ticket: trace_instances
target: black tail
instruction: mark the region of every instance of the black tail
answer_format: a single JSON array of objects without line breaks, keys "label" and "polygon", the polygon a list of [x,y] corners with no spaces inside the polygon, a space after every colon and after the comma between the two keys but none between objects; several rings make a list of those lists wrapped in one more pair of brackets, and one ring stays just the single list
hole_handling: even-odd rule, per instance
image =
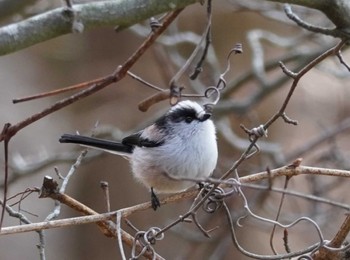
[{"label": "black tail", "polygon": [[60,143],[73,143],[94,148],[101,149],[111,153],[124,153],[128,154],[132,153],[134,147],[117,142],[111,141],[95,138],[78,135],[67,134],[63,134],[59,140]]}]

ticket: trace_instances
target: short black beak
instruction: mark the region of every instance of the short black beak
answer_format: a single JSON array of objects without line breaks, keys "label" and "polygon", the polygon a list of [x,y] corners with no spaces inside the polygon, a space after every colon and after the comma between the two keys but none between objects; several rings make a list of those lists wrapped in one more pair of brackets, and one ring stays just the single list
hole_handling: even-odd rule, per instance
[{"label": "short black beak", "polygon": [[211,114],[209,113],[205,113],[202,117],[200,121],[203,122],[210,118],[211,116]]}]

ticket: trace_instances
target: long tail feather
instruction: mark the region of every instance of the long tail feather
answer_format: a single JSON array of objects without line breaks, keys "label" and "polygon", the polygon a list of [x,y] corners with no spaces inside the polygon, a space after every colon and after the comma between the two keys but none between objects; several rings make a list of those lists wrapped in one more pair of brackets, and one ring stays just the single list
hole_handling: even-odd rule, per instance
[{"label": "long tail feather", "polygon": [[105,151],[111,153],[126,156],[130,156],[133,150],[133,147],[128,145],[123,144],[119,142],[110,141],[101,139],[84,136],[79,135],[65,134],[64,133],[59,140],[60,143],[73,143],[88,147],[89,147]]}]

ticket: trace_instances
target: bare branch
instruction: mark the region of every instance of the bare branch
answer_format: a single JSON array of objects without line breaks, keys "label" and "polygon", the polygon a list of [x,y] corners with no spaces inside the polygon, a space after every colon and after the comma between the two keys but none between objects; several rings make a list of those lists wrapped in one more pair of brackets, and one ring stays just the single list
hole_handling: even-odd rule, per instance
[{"label": "bare branch", "polygon": [[312,32],[318,33],[335,37],[343,37],[345,36],[344,33],[336,29],[332,29],[324,28],[317,26],[315,26],[306,22],[301,19],[295,14],[293,13],[291,8],[290,5],[286,4],[284,8],[284,10],[287,16],[298,25],[303,28]]},{"label": "bare branch", "polygon": [[[170,2],[166,0],[153,1],[149,0],[141,0],[115,1],[112,0],[108,1],[93,2],[84,4],[78,4],[73,6],[73,10],[79,15],[79,20],[83,25],[86,30],[101,26],[119,26],[119,29],[128,27],[135,23],[140,22],[152,16],[169,11],[187,6],[196,2],[196,0],[174,0]],[[33,45],[72,32],[72,20],[69,13],[65,7],[61,7],[27,19],[23,21],[0,28],[0,55],[7,54]]]},{"label": "bare branch", "polygon": [[350,5],[349,1],[345,0],[340,0],[336,1],[330,0],[320,0],[316,1],[304,0],[270,0],[268,1],[283,3],[293,4],[302,6],[307,7],[318,10],[324,13],[336,26],[339,34],[343,34],[342,37],[349,38],[349,30],[348,30],[350,22],[350,18],[348,14],[350,13]]},{"label": "bare branch", "polygon": [[291,98],[295,90],[298,85],[300,79],[308,72],[318,64],[330,56],[338,53],[344,45],[346,42],[346,40],[342,40],[335,46],[329,49],[317,57],[309,63],[304,67],[297,73],[292,72],[289,70],[281,63],[281,67],[283,71],[285,74],[293,79],[293,82],[287,95],[279,111],[274,115],[265,123],[264,128],[266,129],[274,122],[278,119],[278,118],[283,116]]}]

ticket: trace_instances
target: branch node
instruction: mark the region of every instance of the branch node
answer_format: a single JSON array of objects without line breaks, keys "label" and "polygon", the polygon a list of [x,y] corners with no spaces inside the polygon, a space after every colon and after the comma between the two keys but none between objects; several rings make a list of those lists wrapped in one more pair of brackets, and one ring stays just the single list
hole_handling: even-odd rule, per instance
[{"label": "branch node", "polygon": [[173,82],[172,82],[170,86],[170,105],[173,106],[177,104],[180,101],[181,95],[182,90],[186,87],[182,86],[179,86]]},{"label": "branch node", "polygon": [[339,50],[336,54],[336,55],[338,58],[341,64],[345,66],[344,67],[350,72],[350,67],[343,58],[341,51]]},{"label": "branch node", "polygon": [[294,120],[290,118],[285,114],[287,113],[283,113],[281,116],[285,122],[286,123],[294,125],[298,125],[298,121],[296,120]]},{"label": "branch node", "polygon": [[250,129],[246,128],[242,123],[240,126],[240,128],[244,130],[244,132],[248,134],[251,140],[252,135],[253,136],[258,137],[258,138],[263,137],[267,137],[268,132],[264,125],[260,125],[260,126]]},{"label": "branch node", "polygon": [[285,74],[290,77],[294,79],[298,76],[298,73],[295,73],[288,69],[285,64],[281,61],[279,61],[279,63],[280,67]]},{"label": "branch node", "polygon": [[39,198],[44,198],[48,197],[53,194],[57,194],[59,191],[58,184],[53,178],[49,176],[45,176],[43,182],[39,195]]},{"label": "branch node", "polygon": [[154,17],[151,17],[149,23],[150,26],[152,31],[154,32],[156,30],[163,25],[161,24],[163,23],[158,22],[160,21]]},{"label": "branch node", "polygon": [[143,112],[146,112],[150,107],[159,102],[164,100],[169,99],[170,93],[170,91],[168,90],[164,90],[162,91],[157,93],[145,99],[138,104],[138,109]]},{"label": "branch node", "polygon": [[108,213],[109,212],[111,211],[110,204],[110,200],[109,185],[107,181],[101,181],[100,184],[101,189],[103,190],[106,205],[106,209]]},{"label": "branch node", "polygon": [[295,169],[300,166],[303,159],[304,158],[298,158],[297,159],[296,158],[293,162],[286,167],[289,169]]},{"label": "branch node", "polygon": [[84,25],[81,20],[79,16],[79,12],[75,10],[74,10],[72,2],[69,0],[67,0],[66,3],[66,7],[64,7],[62,13],[63,17],[67,19],[71,24],[71,28],[73,33],[82,33],[84,30]]},{"label": "branch node", "polygon": [[0,134],[0,140],[7,140],[5,141],[11,140],[9,139],[13,136],[11,135],[9,135],[11,124],[9,123],[5,123],[3,128]]}]

